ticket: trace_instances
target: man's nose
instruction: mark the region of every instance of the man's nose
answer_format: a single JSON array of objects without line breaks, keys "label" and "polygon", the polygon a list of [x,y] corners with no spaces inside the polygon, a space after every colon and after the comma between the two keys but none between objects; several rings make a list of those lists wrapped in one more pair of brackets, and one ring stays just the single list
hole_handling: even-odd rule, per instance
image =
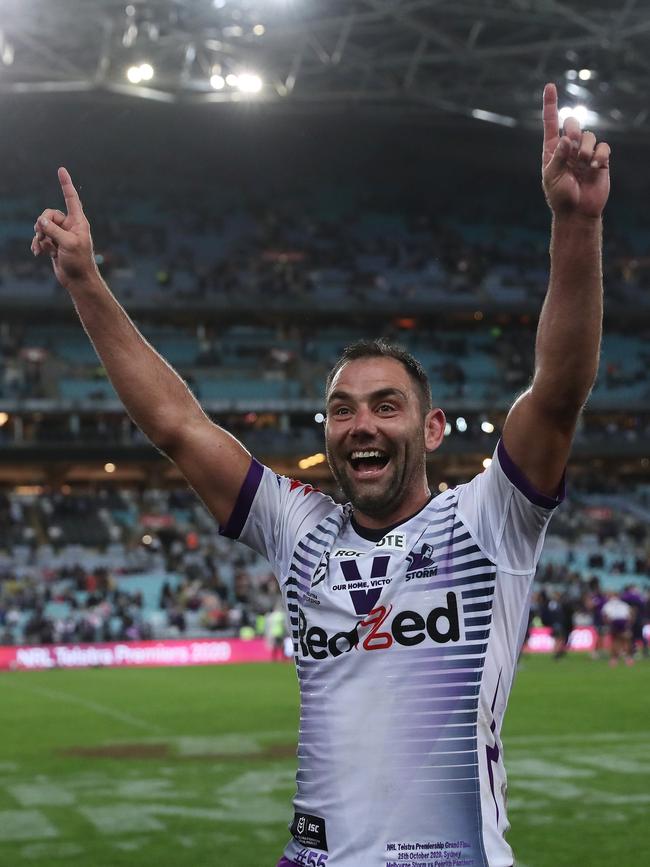
[{"label": "man's nose", "polygon": [[377,431],[376,419],[371,410],[367,407],[358,407],[355,413],[351,433],[357,436],[372,435]]}]

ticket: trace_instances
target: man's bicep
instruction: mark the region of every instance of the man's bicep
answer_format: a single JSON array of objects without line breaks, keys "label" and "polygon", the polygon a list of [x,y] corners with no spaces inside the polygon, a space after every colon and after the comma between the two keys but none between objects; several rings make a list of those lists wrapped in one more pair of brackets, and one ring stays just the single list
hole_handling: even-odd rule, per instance
[{"label": "man's bicep", "polygon": [[529,390],[518,398],[509,412],[502,435],[502,440],[508,455],[533,487],[541,493],[554,498],[558,493],[569,456],[577,419],[571,421],[561,420],[546,411],[536,398],[533,391]]},{"label": "man's bicep", "polygon": [[225,526],[230,519],[251,466],[252,456],[237,439],[204,416],[185,426],[168,454],[221,526]]}]

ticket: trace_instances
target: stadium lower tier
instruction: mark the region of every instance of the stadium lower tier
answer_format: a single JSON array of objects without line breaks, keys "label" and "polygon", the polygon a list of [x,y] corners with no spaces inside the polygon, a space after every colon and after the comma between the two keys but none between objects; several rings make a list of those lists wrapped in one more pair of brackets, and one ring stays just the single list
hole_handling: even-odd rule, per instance
[{"label": "stadium lower tier", "polygon": [[[0,495],[0,645],[82,643],[197,637],[272,636],[274,616],[280,602],[278,587],[267,562],[249,550],[221,536],[214,521],[194,494],[186,489],[136,491],[132,489],[104,488],[94,492],[11,491]],[[624,494],[574,492],[553,519],[539,565],[530,623],[550,628],[554,635],[568,634],[572,626],[603,626],[599,613],[609,593],[628,600],[637,629],[646,623],[649,615],[650,561],[650,485],[640,485]]]}]

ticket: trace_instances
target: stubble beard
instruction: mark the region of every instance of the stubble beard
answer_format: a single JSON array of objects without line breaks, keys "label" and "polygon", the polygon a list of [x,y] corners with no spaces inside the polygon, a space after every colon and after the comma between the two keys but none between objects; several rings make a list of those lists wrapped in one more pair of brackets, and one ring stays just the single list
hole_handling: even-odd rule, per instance
[{"label": "stubble beard", "polygon": [[407,443],[404,456],[391,455],[392,464],[389,475],[380,481],[376,490],[360,491],[356,482],[348,476],[346,461],[338,462],[327,448],[327,456],[331,471],[344,496],[352,505],[354,509],[374,519],[381,519],[394,513],[408,494],[410,485],[414,483],[417,476],[418,467],[413,467],[409,473],[409,454],[413,444]]}]

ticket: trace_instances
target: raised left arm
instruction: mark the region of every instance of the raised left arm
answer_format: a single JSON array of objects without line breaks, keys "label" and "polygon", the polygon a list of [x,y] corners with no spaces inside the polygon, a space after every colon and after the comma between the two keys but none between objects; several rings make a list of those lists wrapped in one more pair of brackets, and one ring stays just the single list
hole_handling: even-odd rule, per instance
[{"label": "raised left arm", "polygon": [[582,132],[576,118],[568,118],[560,137],[556,87],[549,83],[544,92],[543,186],[553,217],[550,251],[551,266],[549,286],[537,329],[534,376],[530,388],[516,400],[508,415],[503,433],[503,443],[510,457],[537,490],[549,496],[556,496],[568,458],[577,421],[595,380],[598,368],[602,323],[602,213],[609,194],[609,145],[597,142],[592,132]]}]

